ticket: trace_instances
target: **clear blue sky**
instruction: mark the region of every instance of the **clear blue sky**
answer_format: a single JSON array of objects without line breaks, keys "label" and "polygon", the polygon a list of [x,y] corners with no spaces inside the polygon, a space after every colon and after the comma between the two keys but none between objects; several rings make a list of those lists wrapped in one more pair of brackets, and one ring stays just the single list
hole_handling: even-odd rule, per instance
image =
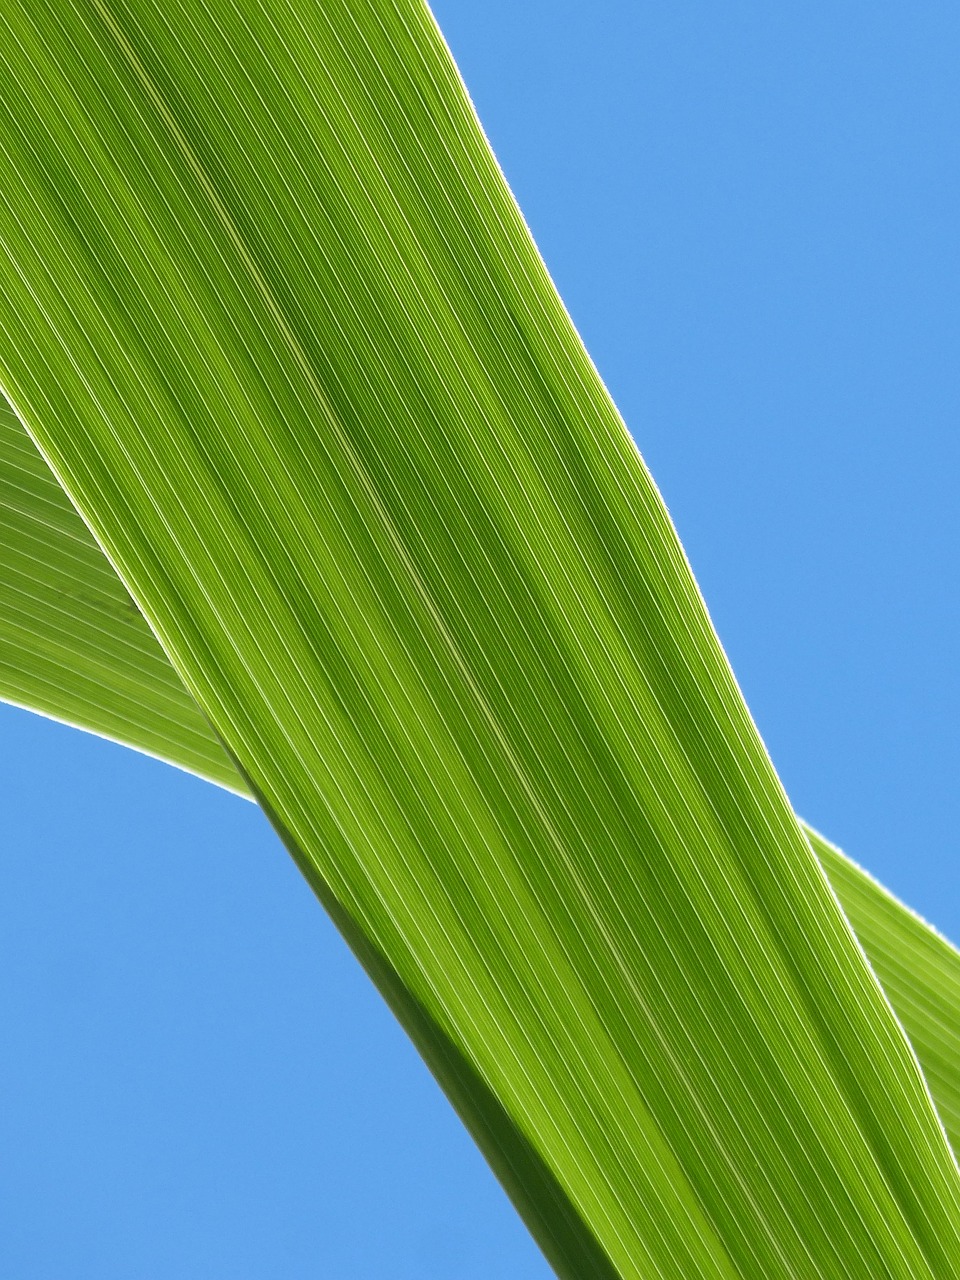
[{"label": "clear blue sky", "polygon": [[[494,145],[563,295],[669,505],[749,704],[796,808],[952,937],[960,938],[957,805],[960,620],[959,416],[960,12],[955,3],[529,3],[442,1],[435,6]],[[164,766],[9,708],[0,708],[0,770],[5,781],[0,966],[0,1276],[29,1280],[368,1280],[543,1280],[548,1270],[457,1121],[254,808]]]}]

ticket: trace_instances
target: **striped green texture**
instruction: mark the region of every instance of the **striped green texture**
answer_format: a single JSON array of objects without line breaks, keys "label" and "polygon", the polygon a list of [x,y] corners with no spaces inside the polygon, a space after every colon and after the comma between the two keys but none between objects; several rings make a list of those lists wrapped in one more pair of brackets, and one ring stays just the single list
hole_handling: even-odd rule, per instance
[{"label": "striped green texture", "polygon": [[419,3],[183,2],[10,2],[0,14],[2,81],[0,383],[294,856],[476,1133],[557,1270],[575,1276],[951,1276],[960,1265],[960,1176],[910,1046],[863,957],[779,785],[732,678],[660,499],[563,310],[486,145],[431,15]]},{"label": "striped green texture", "polygon": [[[0,697],[155,755],[249,796],[249,792],[89,532],[8,406],[0,400]],[[954,1150],[960,1140],[960,952],[812,828],[804,829],[874,970],[915,1051]]]}]

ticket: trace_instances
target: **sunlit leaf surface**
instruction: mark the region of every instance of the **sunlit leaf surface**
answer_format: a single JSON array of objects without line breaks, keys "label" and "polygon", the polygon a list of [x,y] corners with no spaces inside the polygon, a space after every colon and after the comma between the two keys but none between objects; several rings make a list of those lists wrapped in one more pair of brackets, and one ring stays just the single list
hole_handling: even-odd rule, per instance
[{"label": "sunlit leaf surface", "polygon": [[788,804],[742,702],[658,495],[563,310],[496,167],[430,13],[418,3],[126,2],[10,3],[1,12],[0,383],[300,866],[435,1069],[559,1272],[580,1276],[949,1276],[960,1264],[960,1177],[915,1058]]}]

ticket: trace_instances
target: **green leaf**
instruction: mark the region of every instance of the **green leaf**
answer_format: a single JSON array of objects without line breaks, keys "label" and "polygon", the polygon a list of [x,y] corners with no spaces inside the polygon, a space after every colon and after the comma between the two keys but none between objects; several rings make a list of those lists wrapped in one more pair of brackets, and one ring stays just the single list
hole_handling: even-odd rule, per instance
[{"label": "green leaf", "polygon": [[917,1054],[943,1124],[955,1151],[960,1150],[960,951],[816,831],[807,829],[811,843],[878,977]]},{"label": "green leaf", "polygon": [[134,747],[243,793],[246,789],[193,698],[187,692],[129,594],[9,407],[0,401],[0,698]]},{"label": "green leaf", "polygon": [[[0,696],[123,742],[248,795],[244,781],[236,771],[95,542],[8,406],[0,406]],[[960,1139],[960,952],[811,827],[804,829],[916,1053],[954,1150]]]},{"label": "green leaf", "polygon": [[13,2],[3,9],[0,382],[306,875],[470,1124],[559,1271],[576,1276],[948,1276],[960,1262],[960,1177],[913,1054],[829,889],[752,726],[661,502],[555,294],[485,142],[429,12],[418,3],[81,3]]}]

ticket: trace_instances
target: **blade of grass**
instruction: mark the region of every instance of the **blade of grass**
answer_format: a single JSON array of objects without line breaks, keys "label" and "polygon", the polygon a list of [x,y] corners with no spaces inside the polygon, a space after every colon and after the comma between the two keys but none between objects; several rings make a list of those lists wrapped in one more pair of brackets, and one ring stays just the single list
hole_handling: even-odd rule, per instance
[{"label": "blade of grass", "polygon": [[[204,776],[246,796],[249,792],[90,533],[9,407],[0,399],[0,697],[119,741]],[[954,1150],[960,1138],[960,952],[821,835],[805,825],[806,833],[874,970],[915,1051]]]},{"label": "blade of grass", "polygon": [[[618,1275],[949,1275],[959,1263],[960,1179],[917,1065],[788,805],[741,701],[661,503],[558,302],[487,149],[429,13],[417,4],[262,4],[240,8],[221,4],[10,5],[3,13],[6,129],[0,219],[4,261],[2,380],[11,400],[302,867],[495,1159],[509,1168],[516,1133],[549,1174],[520,1205],[560,1271],[588,1274],[557,1240],[588,1240]],[[497,1128],[463,1098],[495,1097]]]},{"label": "blade of grass", "polygon": [[956,947],[811,827],[806,829],[811,843],[875,971],[916,1052],[954,1150],[960,1149],[960,954]]},{"label": "blade of grass", "polygon": [[196,703],[184,687],[129,594],[7,404],[0,401],[0,698],[134,747],[240,792],[246,789]]}]

